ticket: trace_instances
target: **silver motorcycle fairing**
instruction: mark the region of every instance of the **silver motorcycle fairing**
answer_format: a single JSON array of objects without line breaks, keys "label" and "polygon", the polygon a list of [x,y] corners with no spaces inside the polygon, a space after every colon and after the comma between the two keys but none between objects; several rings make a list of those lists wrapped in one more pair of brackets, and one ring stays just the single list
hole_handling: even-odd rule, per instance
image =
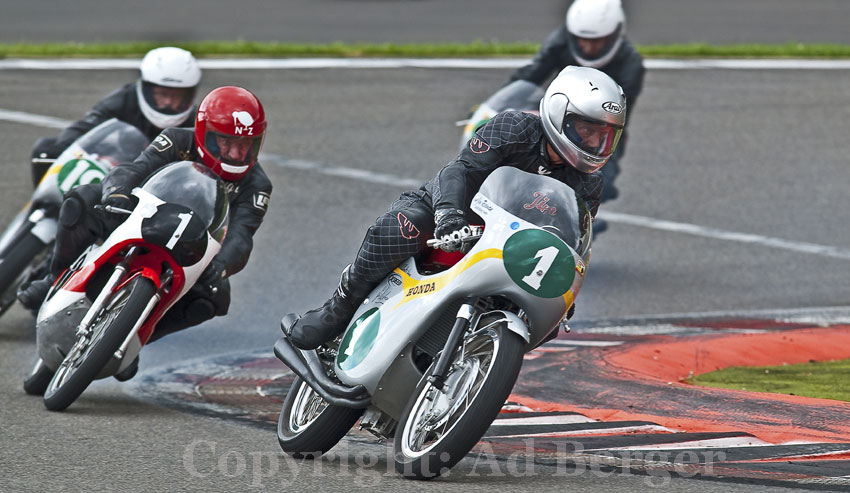
[{"label": "silver motorcycle fairing", "polygon": [[[473,201],[473,209],[486,223],[484,234],[460,262],[446,271],[431,275],[420,274],[413,258],[408,259],[375,288],[357,311],[342,338],[335,366],[335,374],[346,385],[362,384],[373,396],[385,371],[408,345],[420,339],[451,302],[471,296],[501,296],[509,299],[525,310],[528,321],[527,334],[528,348],[535,347],[563,320],[582,284],[589,252],[586,248],[585,259],[557,236],[508,212],[479,192]],[[562,294],[538,296],[512,278],[504,255],[506,243],[514,244],[531,235],[563,254],[558,268],[574,271],[569,289],[558,288]],[[499,168],[489,178],[512,179],[514,173],[524,173],[514,168]],[[525,325],[518,316],[509,318],[515,329],[518,324]],[[532,245],[531,256],[537,247]]]}]

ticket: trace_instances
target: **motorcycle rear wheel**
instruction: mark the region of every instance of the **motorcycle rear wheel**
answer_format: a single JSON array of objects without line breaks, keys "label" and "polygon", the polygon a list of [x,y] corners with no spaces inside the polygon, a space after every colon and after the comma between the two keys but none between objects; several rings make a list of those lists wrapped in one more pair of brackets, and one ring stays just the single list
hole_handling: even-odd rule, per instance
[{"label": "motorcycle rear wheel", "polygon": [[5,256],[0,262],[0,316],[14,304],[18,288],[24,278],[23,274],[40,260],[46,250],[46,245],[37,237],[29,232],[17,243],[10,245]]},{"label": "motorcycle rear wheel", "polygon": [[354,409],[329,404],[299,377],[295,377],[283,403],[278,423],[278,438],[281,450],[297,458],[307,458],[316,459],[337,444],[348,432],[363,413],[364,409]]},{"label": "motorcycle rear wheel", "polygon": [[[502,408],[512,389],[522,364],[525,347],[524,340],[502,323],[483,331],[466,336],[463,347],[457,351],[442,391],[433,386],[426,378],[422,379],[401,416],[394,438],[394,461],[397,472],[408,479],[427,480],[445,473],[466,455],[485,433]],[[434,370],[432,365],[426,376]]]},{"label": "motorcycle rear wheel", "polygon": [[106,304],[108,308],[103,311],[92,325],[90,337],[78,336],[76,342],[60,365],[44,393],[44,404],[47,409],[55,411],[62,411],[77,399],[110,360],[129,334],[136,322],[142,315],[148,303],[156,293],[156,287],[151,280],[140,276],[114,293]]}]

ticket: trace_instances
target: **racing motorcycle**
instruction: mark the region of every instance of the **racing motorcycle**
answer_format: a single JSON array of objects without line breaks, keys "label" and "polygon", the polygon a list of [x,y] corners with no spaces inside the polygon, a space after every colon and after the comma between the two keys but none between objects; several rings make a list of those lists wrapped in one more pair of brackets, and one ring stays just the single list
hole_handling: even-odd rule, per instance
[{"label": "racing motorcycle", "polygon": [[331,449],[360,418],[360,427],[383,439],[393,439],[395,469],[407,478],[430,479],[460,461],[485,433],[507,399],[519,373],[524,354],[554,337],[567,319],[586,274],[592,237],[588,208],[569,186],[549,177],[527,173],[512,167],[501,167],[490,174],[472,201],[472,209],[485,223],[471,238],[474,243],[466,254],[442,252],[440,240],[429,240],[430,252],[410,258],[389,274],[357,309],[344,334],[314,350],[298,350],[285,335],[298,316],[290,313],[280,321],[285,334],[274,345],[274,354],[297,374],[284,400],[277,428],[279,444],[284,451],[298,457],[315,457]]},{"label": "racing motorcycle", "polygon": [[132,364],[143,346],[150,338],[158,321],[196,282],[208,264],[219,251],[227,229],[229,205],[226,187],[222,180],[204,165],[183,160],[161,168],[131,193],[139,200],[132,211],[105,206],[106,212],[128,215],[101,245],[91,245],[54,283],[39,311],[36,324],[39,358],[29,379],[46,371],[53,375],[44,389],[44,405],[51,410],[62,410],[75,401],[93,380],[117,374]]},{"label": "racing motorcycle", "polygon": [[29,202],[16,216],[0,237],[0,316],[14,304],[18,288],[26,281],[43,277],[48,268],[46,258],[56,235],[58,213],[64,194],[78,185],[100,182],[116,163],[134,160],[149,143],[149,139],[136,127],[116,119],[110,119],[98,125],[77,139],[53,162],[36,188]]},{"label": "racing motorcycle", "polygon": [[491,118],[502,111],[512,110],[537,113],[540,101],[544,94],[544,88],[524,80],[516,80],[506,85],[492,95],[475,109],[468,119],[456,122],[456,126],[463,126],[463,131],[459,146],[460,150],[465,146],[474,133]]}]

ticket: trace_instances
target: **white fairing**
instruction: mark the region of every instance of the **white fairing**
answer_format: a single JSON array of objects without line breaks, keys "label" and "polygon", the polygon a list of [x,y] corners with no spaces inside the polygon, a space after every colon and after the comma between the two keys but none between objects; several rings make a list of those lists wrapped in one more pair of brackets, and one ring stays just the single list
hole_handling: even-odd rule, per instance
[{"label": "white fairing", "polygon": [[37,237],[45,244],[50,244],[55,238],[58,225],[57,220],[51,217],[45,217],[38,221],[33,227],[31,231],[32,234]]},{"label": "white fairing", "polygon": [[[93,264],[115,245],[131,239],[143,243],[141,229],[142,221],[152,216],[156,211],[158,205],[165,203],[148,192],[140,188],[135,188],[132,193],[139,198],[139,203],[128,218],[112,232],[110,236],[99,246],[94,245],[87,250],[74,265],[81,270]],[[172,298],[169,308],[181,298],[195,283],[211,260],[221,250],[221,244],[208,234],[207,250],[201,260],[195,264],[183,267],[185,281],[178,295]],[[37,318],[37,325],[62,311],[86,298],[85,293],[65,290],[60,288],[41,306]],[[67,328],[73,331],[74,327]]]}]

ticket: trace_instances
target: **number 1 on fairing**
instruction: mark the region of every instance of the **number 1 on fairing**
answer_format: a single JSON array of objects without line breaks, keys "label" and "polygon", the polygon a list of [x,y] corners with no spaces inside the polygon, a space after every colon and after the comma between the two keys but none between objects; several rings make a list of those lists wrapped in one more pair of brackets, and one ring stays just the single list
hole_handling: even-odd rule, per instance
[{"label": "number 1 on fairing", "polygon": [[558,252],[558,248],[554,246],[549,246],[538,251],[535,255],[535,259],[539,258],[540,259],[530,274],[522,278],[522,280],[534,289],[539,289],[541,285],[542,281],[546,274],[553,264]]},{"label": "number 1 on fairing", "polygon": [[167,244],[165,248],[172,249],[179,240],[182,234],[188,225],[192,217],[193,213],[189,212],[190,213],[182,213],[178,214],[178,218],[180,218],[180,222],[176,228],[174,233]]}]

